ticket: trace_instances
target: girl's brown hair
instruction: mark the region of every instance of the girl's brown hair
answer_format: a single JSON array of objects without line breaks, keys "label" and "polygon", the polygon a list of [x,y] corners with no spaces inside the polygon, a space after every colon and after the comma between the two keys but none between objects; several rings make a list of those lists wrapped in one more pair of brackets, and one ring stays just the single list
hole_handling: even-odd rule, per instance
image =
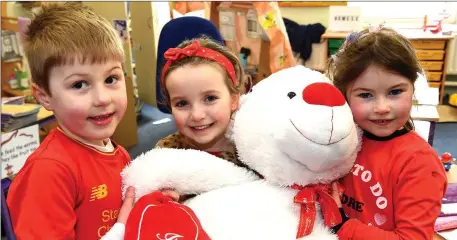
[{"label": "girl's brown hair", "polygon": [[[328,62],[328,70],[327,74],[337,88],[346,96],[349,85],[354,81],[366,70],[369,65],[374,64],[396,74],[398,74],[410,80],[413,85],[419,75],[417,74],[422,72],[420,65],[411,42],[405,37],[393,30],[388,28],[382,28],[371,33],[368,29],[360,32],[352,39],[348,39],[346,43],[341,48]],[[411,117],[405,125],[406,128],[410,130],[415,129]]]},{"label": "girl's brown hair", "polygon": [[161,85],[161,91],[164,97],[165,105],[171,109],[170,104],[169,94],[166,88],[166,81],[167,77],[172,71],[185,65],[191,65],[210,64],[218,68],[225,73],[225,83],[229,90],[230,94],[242,94],[246,91],[244,82],[245,76],[240,59],[230,48],[224,46],[208,37],[203,36],[199,38],[188,40],[186,40],[180,44],[177,48],[184,48],[191,44],[196,40],[198,41],[201,47],[208,48],[218,52],[225,56],[229,61],[233,64],[236,76],[236,84],[233,83],[229,75],[225,69],[216,62],[206,58],[195,56],[186,57],[176,61],[174,61],[164,74],[164,79]]}]

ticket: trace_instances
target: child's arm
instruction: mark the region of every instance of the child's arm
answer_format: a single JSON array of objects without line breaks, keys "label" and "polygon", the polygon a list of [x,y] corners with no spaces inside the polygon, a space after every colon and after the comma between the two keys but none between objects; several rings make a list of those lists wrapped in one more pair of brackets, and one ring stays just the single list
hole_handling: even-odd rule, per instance
[{"label": "child's arm", "polygon": [[124,239],[125,229],[125,225],[130,214],[134,206],[134,202],[135,192],[133,187],[128,187],[125,196],[125,198],[121,207],[118,215],[117,222],[113,226],[100,240],[122,240]]},{"label": "child's arm", "polygon": [[159,140],[156,144],[154,148],[166,148],[166,145],[165,147],[164,142],[162,138],[161,140]]},{"label": "child's arm", "polygon": [[182,148],[184,147],[179,145],[181,144],[178,144],[182,141],[178,136],[177,138],[176,133],[167,136],[159,140],[156,144],[154,148]]},{"label": "child's arm", "polygon": [[21,172],[13,181],[8,193],[8,197],[7,201],[10,212],[12,223],[17,239],[75,239],[75,233],[76,215],[74,211],[77,185],[75,181],[67,167],[57,161],[46,159],[37,159],[32,162],[25,165]]},{"label": "child's arm", "polygon": [[118,222],[113,225],[113,227],[99,240],[122,240],[124,239],[125,231],[125,223]]},{"label": "child's arm", "polygon": [[434,224],[440,213],[441,201],[447,187],[447,179],[443,168],[436,155],[428,151],[422,151],[415,154],[399,173],[397,183],[394,190],[394,196],[393,201],[395,211],[394,216],[396,227],[394,231],[389,231],[383,230],[374,226],[369,226],[356,219],[350,219],[343,224],[337,233],[340,240],[351,239],[355,240],[360,239],[387,239],[391,240],[402,239],[432,239],[434,232]]}]

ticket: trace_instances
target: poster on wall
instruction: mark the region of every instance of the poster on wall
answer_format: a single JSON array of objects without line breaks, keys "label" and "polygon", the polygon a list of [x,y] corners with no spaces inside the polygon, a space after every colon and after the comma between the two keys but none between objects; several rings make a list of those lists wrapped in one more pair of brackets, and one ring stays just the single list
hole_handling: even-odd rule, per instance
[{"label": "poster on wall", "polygon": [[17,61],[21,59],[22,59],[18,38],[18,33],[6,30],[2,30],[1,32],[2,46],[2,52],[2,61],[8,62],[11,61]]},{"label": "poster on wall", "polygon": [[220,29],[221,34],[225,41],[236,41],[235,15],[235,11],[220,11],[219,14],[219,23]]},{"label": "poster on wall", "polygon": [[26,160],[31,153],[38,147],[40,143],[39,134],[39,128],[37,124],[31,126],[19,129],[11,132],[1,134],[1,142],[2,178],[10,177],[16,174],[23,166]]},{"label": "poster on wall", "polygon": [[255,9],[249,9],[246,15],[247,23],[247,36],[251,38],[259,38],[264,34],[263,30],[258,22],[256,11]]},{"label": "poster on wall", "polygon": [[118,33],[121,39],[123,44],[127,43],[128,42],[127,25],[127,21],[125,20],[114,20],[114,27]]}]

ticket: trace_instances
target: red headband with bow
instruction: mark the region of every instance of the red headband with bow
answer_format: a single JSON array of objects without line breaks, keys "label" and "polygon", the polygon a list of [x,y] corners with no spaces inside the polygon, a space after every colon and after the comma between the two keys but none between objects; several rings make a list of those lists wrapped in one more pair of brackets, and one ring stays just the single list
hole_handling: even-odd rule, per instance
[{"label": "red headband with bow", "polygon": [[192,56],[196,56],[204,58],[209,59],[221,65],[226,70],[230,77],[233,83],[236,85],[236,74],[232,63],[222,54],[214,50],[200,46],[200,43],[196,40],[191,44],[183,48],[171,48],[167,50],[164,54],[164,56],[167,61],[165,65],[162,70],[162,75],[161,84],[164,84],[164,77],[167,70],[171,65],[174,62],[183,58]]}]

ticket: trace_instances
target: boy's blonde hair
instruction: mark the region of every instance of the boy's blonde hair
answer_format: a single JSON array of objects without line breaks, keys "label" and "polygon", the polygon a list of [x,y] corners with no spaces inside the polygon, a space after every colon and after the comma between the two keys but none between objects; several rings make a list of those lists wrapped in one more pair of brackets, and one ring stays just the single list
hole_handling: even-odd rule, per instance
[{"label": "boy's blonde hair", "polygon": [[199,42],[201,47],[208,48],[218,52],[223,55],[233,64],[235,72],[236,78],[236,84],[234,84],[226,70],[221,67],[218,63],[213,61],[206,58],[195,56],[186,57],[182,59],[173,62],[164,74],[164,80],[162,85],[161,83],[161,90],[164,97],[165,105],[170,109],[170,103],[169,94],[166,88],[166,79],[170,72],[185,65],[189,65],[210,64],[218,68],[226,73],[225,83],[229,90],[230,94],[241,94],[245,93],[246,89],[245,82],[245,76],[243,68],[241,62],[239,58],[231,49],[208,37],[204,36],[197,38],[183,41],[177,48],[184,48],[191,44],[196,40]]},{"label": "boy's blonde hair", "polygon": [[110,22],[93,12],[89,7],[85,6],[81,3],[72,2],[68,2],[63,4],[51,4],[43,6],[41,12],[37,14],[30,24],[27,31],[23,37],[24,47],[29,64],[33,82],[50,94],[49,87],[49,76],[53,67],[70,64],[77,60],[84,64],[87,60],[91,63],[101,63],[113,59],[118,60],[124,64],[124,51],[120,38]]}]

